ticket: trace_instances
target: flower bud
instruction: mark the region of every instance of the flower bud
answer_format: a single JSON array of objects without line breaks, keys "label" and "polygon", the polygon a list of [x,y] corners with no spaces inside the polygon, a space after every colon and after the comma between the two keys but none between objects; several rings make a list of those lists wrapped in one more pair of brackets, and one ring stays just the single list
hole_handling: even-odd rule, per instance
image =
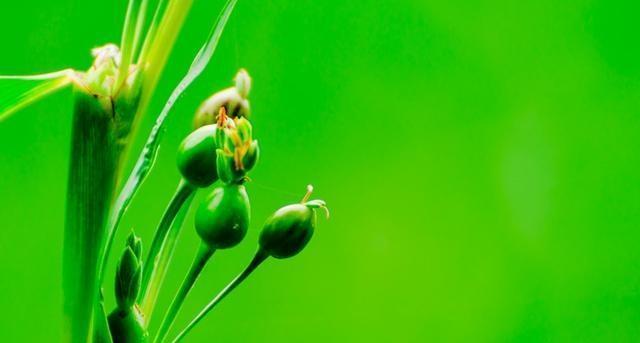
[{"label": "flower bud", "polygon": [[198,187],[206,187],[214,183],[218,178],[216,163],[216,139],[217,125],[213,124],[199,128],[187,136],[182,142],[178,150],[177,163],[179,169],[184,179],[191,184]]},{"label": "flower bud", "polygon": [[238,168],[235,162],[234,153],[227,150],[218,149],[217,154],[217,171],[221,181],[226,184],[241,184],[243,181],[245,176],[244,169]]},{"label": "flower bud", "polygon": [[112,95],[113,86],[116,81],[118,73],[118,67],[120,63],[121,54],[117,46],[113,44],[108,44],[101,47],[95,48],[91,51],[94,58],[94,62],[91,68],[86,72],[85,77],[86,86],[94,93],[103,97],[107,97]]},{"label": "flower bud", "polygon": [[217,116],[221,108],[224,108],[226,112],[231,118],[246,117],[250,114],[250,104],[247,98],[251,87],[251,79],[245,69],[241,69],[237,74],[235,78],[235,86],[220,91],[214,94],[204,101],[196,113],[194,120],[194,127],[198,128],[202,126],[212,124],[217,122]]},{"label": "flower bud", "polygon": [[243,158],[242,162],[245,169],[245,170],[249,170],[253,169],[259,158],[259,148],[257,140],[253,140],[255,141],[252,141],[246,153]]},{"label": "flower bud", "polygon": [[252,137],[252,126],[250,122],[245,118],[239,117],[241,118],[236,118],[234,121],[235,125],[235,129],[237,132],[240,142],[244,142],[251,141]]},{"label": "flower bud", "polygon": [[127,246],[119,262],[116,273],[115,288],[115,294],[119,309],[129,309],[133,307],[136,301],[141,285],[142,263],[141,259],[137,257],[131,246]]},{"label": "flower bud", "polygon": [[195,221],[196,231],[203,241],[212,248],[217,249],[231,248],[241,242],[247,232],[250,218],[250,203],[244,185],[232,184],[216,188],[200,206],[196,212]]},{"label": "flower bud", "polygon": [[132,231],[128,237],[127,240],[127,247],[131,248],[131,249],[136,257],[139,261],[142,261],[142,241],[140,237],[139,237]]},{"label": "flower bud", "polygon": [[271,256],[279,259],[288,258],[294,256],[304,249],[310,240],[314,232],[316,225],[316,216],[315,209],[320,208],[326,209],[326,204],[321,200],[316,200],[306,201],[311,191],[309,191],[301,204],[294,204],[283,207],[276,211],[266,222],[260,235],[259,242],[261,249]]},{"label": "flower bud", "polygon": [[245,69],[240,69],[236,75],[234,79],[235,83],[235,87],[238,93],[243,99],[247,98],[251,88],[252,81],[248,73]]},{"label": "flower bud", "polygon": [[252,127],[249,121],[245,118],[237,118],[233,120],[233,125],[228,125],[223,129],[219,129],[216,137],[218,142],[217,165],[218,174],[221,180],[227,184],[236,183],[241,183],[244,179],[246,175],[257,163],[259,152],[257,141],[252,140]]}]

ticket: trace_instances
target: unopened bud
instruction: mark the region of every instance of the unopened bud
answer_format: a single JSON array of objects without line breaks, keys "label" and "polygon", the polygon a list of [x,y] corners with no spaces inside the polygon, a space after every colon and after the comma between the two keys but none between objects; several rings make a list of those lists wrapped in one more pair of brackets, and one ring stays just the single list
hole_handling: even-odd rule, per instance
[{"label": "unopened bud", "polygon": [[115,289],[116,300],[120,309],[129,309],[134,305],[141,286],[141,281],[142,265],[140,260],[136,256],[131,247],[127,246],[121,258],[116,272]]},{"label": "unopened bud", "polygon": [[236,75],[234,81],[235,79],[235,87],[238,93],[243,99],[247,98],[251,88],[252,81],[248,73],[245,69],[240,69]]}]

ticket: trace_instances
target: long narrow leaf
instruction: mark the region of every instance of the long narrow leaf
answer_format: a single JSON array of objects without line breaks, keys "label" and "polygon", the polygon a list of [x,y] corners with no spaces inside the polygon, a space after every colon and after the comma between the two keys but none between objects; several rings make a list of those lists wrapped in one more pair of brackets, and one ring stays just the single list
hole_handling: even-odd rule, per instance
[{"label": "long narrow leaf", "polygon": [[10,115],[47,95],[52,93],[70,84],[74,72],[70,69],[60,71],[51,73],[25,76],[0,76],[0,121],[4,120]]},{"label": "long narrow leaf", "polygon": [[159,0],[156,6],[156,10],[155,11],[143,42],[137,64],[143,64],[146,57],[151,44],[154,40],[155,36],[166,7],[166,0]]},{"label": "long narrow leaf", "polygon": [[[205,44],[198,52],[190,68],[185,76],[174,90],[162,110],[158,116],[145,145],[130,175],[117,199],[108,227],[109,229],[106,246],[105,261],[108,257],[112,241],[119,222],[133,197],[153,166],[164,129],[164,122],[173,106],[180,96],[201,73],[210,61],[215,51],[222,33],[235,6],[237,0],[228,0],[226,4],[218,18],[216,26],[211,31]],[[103,271],[105,265],[103,260]]]},{"label": "long narrow leaf", "polygon": [[[182,26],[192,6],[193,0],[170,0],[169,6],[163,12],[158,26],[157,33],[153,35],[154,38],[148,47],[150,51],[146,59],[137,58],[139,62],[137,66],[144,76],[141,79],[141,92],[136,113],[133,121],[131,125],[130,134],[132,136],[136,135],[137,128],[141,118],[145,116],[151,99],[155,91],[157,85],[161,74],[165,67],[170,53],[178,36]],[[153,30],[150,26],[149,31]]]},{"label": "long narrow leaf", "polygon": [[136,21],[135,33],[134,37],[133,46],[132,64],[136,60],[140,49],[142,33],[145,26],[147,10],[148,6],[148,0],[142,0],[141,4]]},{"label": "long narrow leaf", "polygon": [[121,53],[121,58],[118,75],[115,85],[116,89],[118,89],[126,78],[128,74],[129,67],[136,49],[134,45],[137,35],[136,31],[139,27],[137,23],[139,16],[141,5],[141,0],[129,0],[122,34],[120,47]]}]

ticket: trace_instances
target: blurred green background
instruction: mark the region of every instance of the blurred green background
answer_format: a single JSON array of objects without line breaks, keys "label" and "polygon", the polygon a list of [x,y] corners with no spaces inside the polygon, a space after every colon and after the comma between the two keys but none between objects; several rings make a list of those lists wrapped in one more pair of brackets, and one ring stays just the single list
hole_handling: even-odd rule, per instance
[{"label": "blurred green background", "polygon": [[[253,205],[253,229],[239,248],[217,254],[188,299],[174,328],[183,326],[247,262],[255,249],[258,232],[265,218],[279,206],[300,200],[307,182],[316,186],[315,196],[327,200],[333,217],[322,221],[309,247],[293,260],[270,260],[201,324],[186,341],[201,342],[616,342],[640,340],[640,117],[640,3],[636,1],[576,1],[276,0],[268,1],[240,0],[210,67],[178,103],[172,115],[156,167],[127,213],[115,246],[118,255],[129,228],[135,228],[147,244],[179,177],[174,165],[176,147],[189,130],[194,110],[207,94],[229,85],[238,67],[247,67],[254,79],[252,98],[254,128],[264,153],[248,187]],[[57,341],[61,335],[61,268],[62,232],[70,132],[70,91],[60,92],[0,124],[0,340],[8,342]],[[0,4],[0,74],[24,74],[91,65],[90,48],[119,39],[126,1],[25,0]],[[156,113],[189,64],[222,6],[222,0],[196,1],[140,134],[145,136]],[[183,277],[198,244],[189,215],[160,303],[163,309]],[[106,289],[109,308],[114,305],[111,264]],[[152,331],[160,324],[153,318]]]}]

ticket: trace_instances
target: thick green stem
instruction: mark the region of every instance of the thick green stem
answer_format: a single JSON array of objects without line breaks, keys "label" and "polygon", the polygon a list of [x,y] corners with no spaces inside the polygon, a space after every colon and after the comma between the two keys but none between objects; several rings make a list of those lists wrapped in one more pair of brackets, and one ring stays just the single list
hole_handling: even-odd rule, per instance
[{"label": "thick green stem", "polygon": [[263,262],[268,258],[267,254],[261,250],[258,251],[248,266],[219,293],[178,335],[172,342],[175,343],[183,339],[186,334],[200,321],[223,299],[233,290],[239,285]]},{"label": "thick green stem", "polygon": [[168,310],[156,337],[155,342],[159,343],[163,341],[172,325],[179,311],[182,304],[206,264],[214,252],[215,250],[203,243],[202,243],[191,266],[189,271]]},{"label": "thick green stem", "polygon": [[68,184],[66,218],[64,240],[63,266],[64,309],[66,324],[65,334],[69,336],[64,341],[77,342],[86,342],[91,340],[94,314],[99,289],[98,276],[107,219],[114,194],[118,172],[119,155],[122,150],[116,138],[116,130],[111,102],[107,99],[100,99],[78,90],[75,97],[72,144]]},{"label": "thick green stem", "polygon": [[166,274],[167,268],[173,254],[178,235],[190,203],[193,198],[196,188],[183,180],[181,180],[179,185],[164,213],[156,231],[146,261],[146,267],[143,271],[142,285],[139,298],[143,313],[147,316],[147,322],[149,322],[154,308],[157,297]]}]

